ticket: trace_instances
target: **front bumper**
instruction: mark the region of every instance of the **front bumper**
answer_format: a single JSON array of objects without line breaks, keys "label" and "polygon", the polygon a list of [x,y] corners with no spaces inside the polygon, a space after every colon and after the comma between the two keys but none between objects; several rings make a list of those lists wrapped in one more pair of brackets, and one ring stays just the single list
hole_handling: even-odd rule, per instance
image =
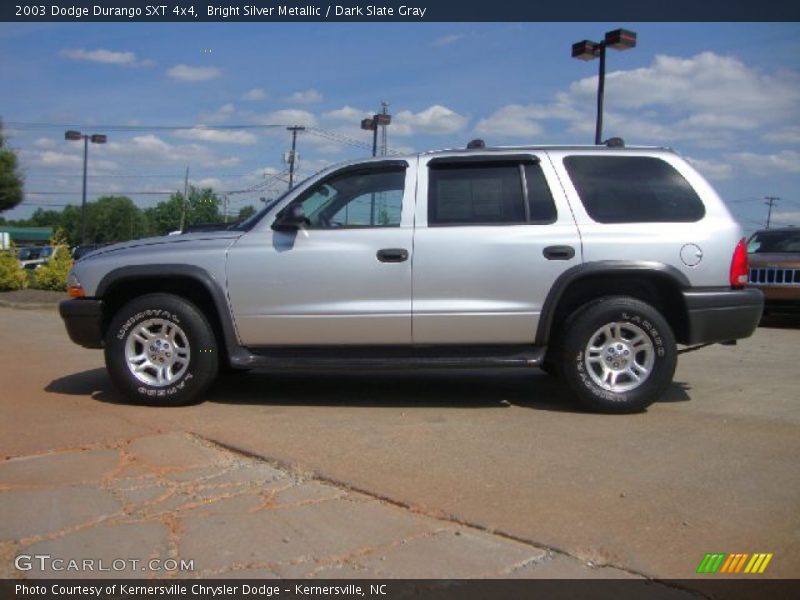
[{"label": "front bumper", "polygon": [[749,288],[740,290],[687,291],[683,294],[688,313],[689,327],[687,345],[730,341],[751,336],[755,330],[761,318],[764,305],[764,297],[760,290]]},{"label": "front bumper", "polygon": [[102,323],[103,305],[101,300],[80,298],[61,301],[59,305],[59,312],[65,324],[69,337],[74,343],[87,348],[103,348]]}]

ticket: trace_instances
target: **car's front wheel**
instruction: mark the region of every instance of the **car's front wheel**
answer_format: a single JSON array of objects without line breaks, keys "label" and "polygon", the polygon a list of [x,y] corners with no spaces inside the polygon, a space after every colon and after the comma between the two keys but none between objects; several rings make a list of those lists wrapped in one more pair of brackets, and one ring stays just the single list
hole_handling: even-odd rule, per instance
[{"label": "car's front wheel", "polygon": [[105,341],[105,360],[112,381],[127,396],[137,403],[168,406],[184,405],[197,400],[213,381],[218,372],[218,356],[216,339],[209,323],[204,314],[190,302],[176,295],[155,293],[136,298],[121,308],[113,317],[107,331]]},{"label": "car's front wheel", "polygon": [[639,412],[660,397],[671,383],[677,363],[677,348],[672,330],[658,310],[640,300],[628,297],[607,297],[582,308],[569,320],[563,341],[560,372],[579,400],[590,409],[611,413]]}]

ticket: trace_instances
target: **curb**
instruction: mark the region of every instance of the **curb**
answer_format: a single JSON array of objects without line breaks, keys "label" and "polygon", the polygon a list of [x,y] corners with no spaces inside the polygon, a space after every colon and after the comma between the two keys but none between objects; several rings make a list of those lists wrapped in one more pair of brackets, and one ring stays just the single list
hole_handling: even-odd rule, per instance
[{"label": "curb", "polygon": [[21,310],[58,310],[58,304],[46,303],[30,303],[12,302],[4,300],[0,300],[0,307]]}]

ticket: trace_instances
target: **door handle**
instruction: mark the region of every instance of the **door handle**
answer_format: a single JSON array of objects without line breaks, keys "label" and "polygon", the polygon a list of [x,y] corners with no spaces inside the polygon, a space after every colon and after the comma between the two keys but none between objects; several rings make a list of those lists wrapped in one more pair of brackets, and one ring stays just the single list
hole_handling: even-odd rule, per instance
[{"label": "door handle", "polygon": [[387,249],[382,249],[377,252],[377,259],[381,262],[398,263],[406,261],[410,255],[406,249],[396,248],[389,248]]},{"label": "door handle", "polygon": [[562,245],[557,245],[555,246],[548,246],[543,249],[543,254],[546,259],[551,260],[569,260],[575,256],[575,250],[572,246]]}]

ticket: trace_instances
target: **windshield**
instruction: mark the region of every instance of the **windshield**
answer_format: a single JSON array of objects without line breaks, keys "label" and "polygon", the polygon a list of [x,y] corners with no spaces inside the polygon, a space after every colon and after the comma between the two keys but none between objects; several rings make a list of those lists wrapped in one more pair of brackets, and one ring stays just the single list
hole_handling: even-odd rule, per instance
[{"label": "windshield", "polygon": [[748,244],[748,252],[753,253],[800,253],[800,229],[796,231],[769,231],[757,232],[750,240]]}]

